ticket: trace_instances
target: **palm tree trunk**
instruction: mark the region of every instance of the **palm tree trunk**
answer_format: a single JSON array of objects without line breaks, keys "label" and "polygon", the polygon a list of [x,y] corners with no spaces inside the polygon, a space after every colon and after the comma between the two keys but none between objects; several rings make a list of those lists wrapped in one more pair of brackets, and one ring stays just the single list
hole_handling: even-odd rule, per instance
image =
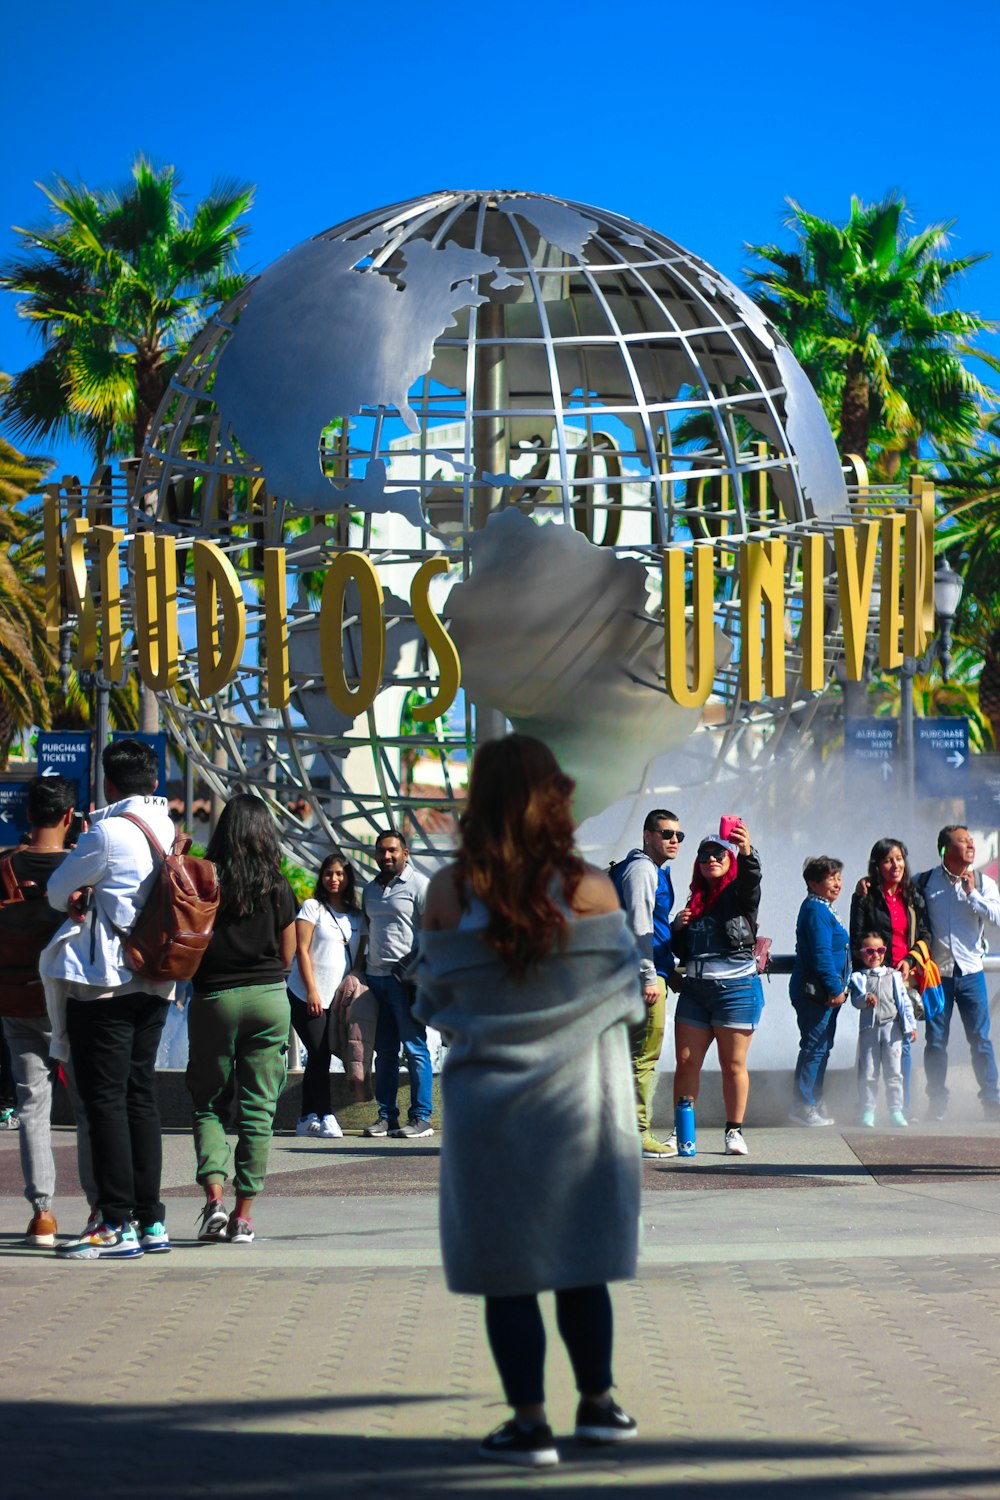
[{"label": "palm tree trunk", "polygon": [[841,408],[840,447],[842,454],[855,453],[867,462],[869,437],[869,384],[860,354],[851,355],[847,368]]}]

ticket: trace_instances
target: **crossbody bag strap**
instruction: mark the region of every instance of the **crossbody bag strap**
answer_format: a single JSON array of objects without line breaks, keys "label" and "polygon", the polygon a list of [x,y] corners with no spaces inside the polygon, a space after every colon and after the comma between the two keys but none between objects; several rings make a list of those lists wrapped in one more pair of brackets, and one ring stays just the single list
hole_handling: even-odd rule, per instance
[{"label": "crossbody bag strap", "polygon": [[0,897],[5,900],[16,901],[23,900],[23,895],[13,870],[13,863],[14,851],[9,851],[0,857]]}]

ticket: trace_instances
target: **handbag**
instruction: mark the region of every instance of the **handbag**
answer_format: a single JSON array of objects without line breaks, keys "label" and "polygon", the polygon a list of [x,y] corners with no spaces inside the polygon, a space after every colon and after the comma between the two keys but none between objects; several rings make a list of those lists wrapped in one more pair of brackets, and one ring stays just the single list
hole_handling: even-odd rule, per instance
[{"label": "handbag", "polygon": [[926,943],[921,942],[915,945],[913,952],[920,960],[919,976],[917,982],[921,1000],[924,1020],[934,1020],[944,1012],[945,998],[940,971],[936,963],[930,956]]},{"label": "handbag", "polygon": [[773,941],[770,937],[759,936],[754,940],[753,955],[758,975],[764,975],[770,978],[771,966],[771,950]]}]

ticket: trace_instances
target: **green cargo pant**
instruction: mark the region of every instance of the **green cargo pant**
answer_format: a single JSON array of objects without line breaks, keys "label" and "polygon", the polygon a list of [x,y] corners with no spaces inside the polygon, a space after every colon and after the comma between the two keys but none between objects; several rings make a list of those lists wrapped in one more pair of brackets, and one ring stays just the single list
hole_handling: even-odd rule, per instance
[{"label": "green cargo pant", "polygon": [[236,1191],[240,1196],[257,1196],[263,1187],[277,1101],[285,1082],[290,1012],[285,984],[246,986],[193,997],[188,1013],[189,1059],[186,1077],[194,1108],[193,1122],[198,1184],[227,1179],[231,1161],[225,1126],[232,1098],[230,1083],[234,1082],[238,1119],[233,1178]]},{"label": "green cargo pant", "polygon": [[656,1068],[663,1042],[666,1017],[666,985],[662,976],[657,976],[658,997],[654,1004],[647,1008],[644,1020],[630,1029],[631,1052],[636,1093],[638,1127],[641,1135],[647,1134],[652,1128],[651,1111],[656,1082]]}]

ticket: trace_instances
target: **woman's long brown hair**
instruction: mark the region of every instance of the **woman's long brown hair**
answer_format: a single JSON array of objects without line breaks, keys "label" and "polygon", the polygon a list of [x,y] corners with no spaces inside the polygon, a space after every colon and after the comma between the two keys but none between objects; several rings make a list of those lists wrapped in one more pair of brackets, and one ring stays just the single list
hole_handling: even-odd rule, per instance
[{"label": "woman's long brown hair", "polygon": [[512,972],[519,975],[564,939],[569,923],[551,895],[557,879],[568,905],[584,873],[584,862],[574,851],[574,830],[570,801],[576,783],[562,771],[548,746],[530,736],[513,734],[479,746],[473,763],[466,808],[460,819],[462,842],[457,858],[456,881],[463,902],[469,887],[490,913],[484,936]]}]

